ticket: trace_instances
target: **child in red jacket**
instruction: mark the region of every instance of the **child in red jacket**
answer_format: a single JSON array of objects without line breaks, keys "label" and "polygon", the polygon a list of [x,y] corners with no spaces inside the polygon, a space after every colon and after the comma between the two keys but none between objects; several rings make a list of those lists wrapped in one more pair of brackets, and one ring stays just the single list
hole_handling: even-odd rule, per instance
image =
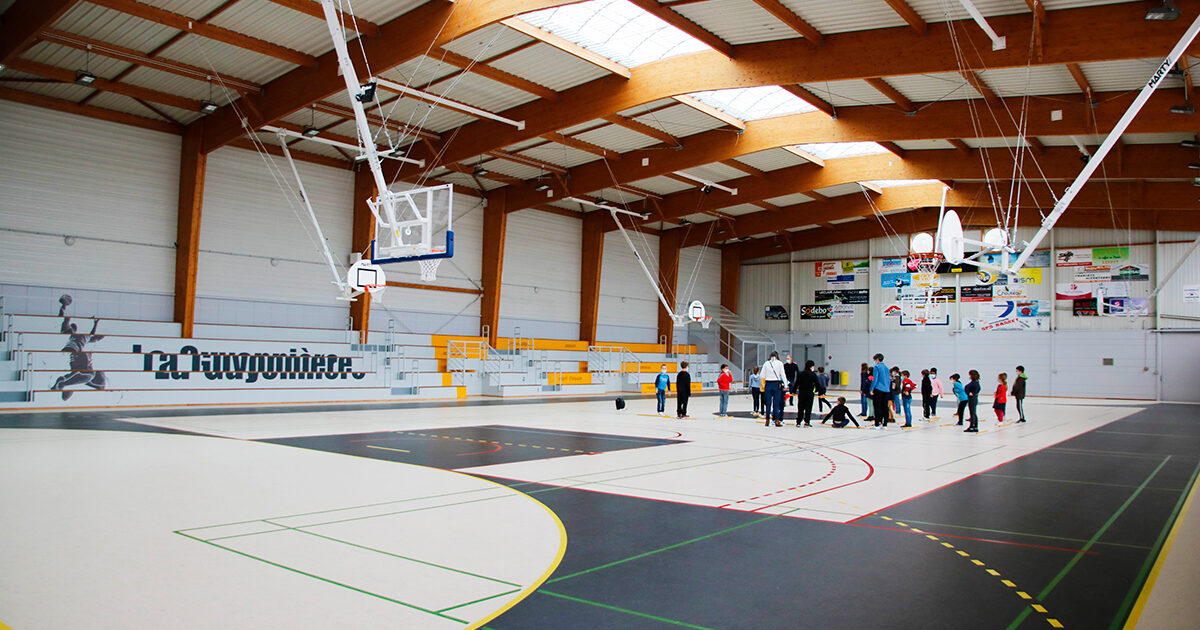
[{"label": "child in red jacket", "polygon": [[911,410],[912,394],[917,385],[911,380],[909,371],[905,370],[900,373],[902,379],[901,384],[901,399],[906,422],[902,427],[912,427],[912,414]]},{"label": "child in red jacket", "polygon": [[733,379],[728,364],[722,364],[720,367],[721,372],[717,379],[718,390],[719,394],[719,410],[716,415],[723,417],[728,415],[728,403],[731,392],[731,384]]},{"label": "child in red jacket", "polygon": [[999,423],[1003,423],[1007,399],[1007,373],[1000,373],[998,376],[999,383],[995,393],[993,407]]}]

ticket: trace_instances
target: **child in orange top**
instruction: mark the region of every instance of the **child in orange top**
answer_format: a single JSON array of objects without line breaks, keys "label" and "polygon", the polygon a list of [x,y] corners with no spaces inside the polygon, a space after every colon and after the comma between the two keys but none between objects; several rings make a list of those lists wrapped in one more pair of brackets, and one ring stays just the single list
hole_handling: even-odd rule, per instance
[{"label": "child in orange top", "polygon": [[999,383],[995,393],[993,407],[999,423],[1003,423],[1007,399],[1007,373],[1000,373],[998,376]]},{"label": "child in orange top", "polygon": [[906,423],[902,427],[912,427],[912,414],[911,410],[912,394],[917,385],[910,379],[910,374],[906,369],[900,373],[902,379],[901,384],[901,395],[903,410],[905,415]]}]

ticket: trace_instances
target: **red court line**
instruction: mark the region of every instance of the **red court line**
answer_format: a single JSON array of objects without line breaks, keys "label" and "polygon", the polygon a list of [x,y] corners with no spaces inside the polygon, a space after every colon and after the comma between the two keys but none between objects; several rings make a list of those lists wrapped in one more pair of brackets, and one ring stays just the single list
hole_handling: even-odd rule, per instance
[{"label": "red court line", "polygon": [[484,454],[493,453],[499,451],[504,447],[500,444],[496,444],[494,449],[477,452],[469,453],[462,453],[455,455],[458,456]]},{"label": "red court line", "polygon": [[1017,546],[1072,553],[1076,554],[1097,555],[1098,552],[1033,544],[965,536],[925,531],[917,532],[910,529],[863,524],[851,521],[848,525],[901,532],[920,535],[932,535],[940,537],[960,539],[983,542]]},{"label": "red court line", "polygon": [[755,512],[813,496],[867,481],[873,476],[875,469],[867,460],[853,453],[839,449],[806,442],[800,442],[819,448],[823,448],[850,456],[863,462],[868,468],[868,473],[864,478],[836,486],[784,501],[775,504],[763,506],[750,511]]}]

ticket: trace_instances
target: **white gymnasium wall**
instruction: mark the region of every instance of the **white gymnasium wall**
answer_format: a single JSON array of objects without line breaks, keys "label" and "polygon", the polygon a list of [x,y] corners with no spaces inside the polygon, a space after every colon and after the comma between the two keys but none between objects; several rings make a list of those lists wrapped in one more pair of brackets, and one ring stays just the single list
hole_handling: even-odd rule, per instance
[{"label": "white gymnasium wall", "polygon": [[[0,285],[7,312],[57,313],[59,295],[70,292],[75,298],[75,308],[104,317],[169,320],[172,316],[180,137],[172,135],[0,100]],[[77,239],[71,247],[64,243],[66,235]]]},{"label": "white gymnasium wall", "polygon": [[579,218],[567,217],[530,209],[513,213],[507,220],[499,331],[500,336],[510,336],[518,326],[524,338],[578,339],[579,329],[580,273],[582,222]]},{"label": "white gymnasium wall", "polygon": [[[657,343],[657,317],[661,304],[632,251],[619,232],[605,233],[597,323],[597,339],[601,341],[621,341],[635,343]],[[658,278],[659,240],[657,236],[630,232],[631,239],[653,275]]]},{"label": "white gymnasium wall", "polygon": [[766,320],[764,316],[766,305],[782,305],[787,308],[790,317],[793,311],[792,284],[789,269],[791,262],[772,262],[758,264],[742,265],[739,286],[738,314],[748,320],[761,330],[769,332],[787,332],[793,323],[789,320]]},{"label": "white gymnasium wall", "polygon": [[[393,321],[396,331],[442,334],[477,335],[479,331],[479,295],[390,287],[385,291],[382,304],[372,304],[369,328],[385,332]],[[441,261],[433,285],[478,290],[481,286],[483,199],[471,195],[456,193],[453,200],[453,225],[455,236],[455,257]],[[414,262],[389,264],[385,268],[389,281],[421,283],[419,264]]]},{"label": "white gymnasium wall", "polygon": [[[781,263],[743,265],[739,305],[744,317],[768,331],[782,348],[795,344],[825,344],[833,359],[828,367],[851,371],[852,382],[861,362],[881,351],[894,363],[911,371],[936,365],[944,376],[954,371],[979,370],[984,376],[985,392],[994,388],[995,374],[1023,363],[1034,376],[1029,388],[1032,395],[1154,398],[1159,387],[1159,344],[1170,343],[1171,336],[1154,334],[1154,314],[1134,319],[1072,316],[1070,301],[1058,301],[1052,331],[960,332],[962,319],[979,316],[977,303],[951,303],[951,326],[917,331],[899,327],[894,320],[884,321],[879,312],[884,299],[892,300],[896,291],[880,288],[878,257],[872,260],[870,318],[855,318],[848,330],[829,330],[830,320],[800,320],[794,310],[787,329],[762,319],[763,304],[778,303],[777,297],[790,285],[797,305],[812,299],[813,260],[848,260],[868,248],[866,242],[822,249],[818,257],[807,251],[793,253],[792,269]],[[1154,232],[1061,229],[1054,232],[1056,248],[1130,247],[1128,262],[1150,265],[1151,280],[1128,282],[1131,297],[1144,297],[1152,291],[1158,278],[1173,266],[1187,250],[1196,234],[1160,232],[1156,248]],[[1200,285],[1200,254],[1189,258],[1174,279],[1166,285],[1159,299],[1163,314],[1176,313],[1183,319],[1162,319],[1161,328],[1200,328],[1200,304],[1183,303],[1183,285]],[[1054,281],[1065,282],[1075,278],[1071,267],[1042,268],[1042,284],[1024,285],[1030,299],[1053,300]],[[968,286],[979,283],[975,274],[941,275],[942,286]],[[877,239],[868,245],[872,254],[881,258],[896,248],[885,239]],[[1033,235],[1020,233],[1018,240]]]},{"label": "white gymnasium wall", "polygon": [[[687,313],[691,301],[698,300],[703,303],[709,316],[719,315],[721,301],[720,288],[721,261],[722,255],[721,250],[715,247],[698,246],[680,250],[676,303],[676,313]],[[675,330],[674,344],[693,344],[715,347],[716,343],[707,343],[702,340],[712,338],[716,328],[706,332],[698,324],[690,323],[686,326]]]},{"label": "white gymnasium wall", "polygon": [[1200,251],[1188,255],[1197,233],[1165,232],[1160,234],[1159,241],[1169,241],[1160,245],[1156,273],[1163,277],[1185,256],[1189,256],[1183,266],[1166,284],[1157,299],[1160,316],[1160,328],[1200,328],[1200,303],[1183,301],[1184,286],[1200,287]]}]

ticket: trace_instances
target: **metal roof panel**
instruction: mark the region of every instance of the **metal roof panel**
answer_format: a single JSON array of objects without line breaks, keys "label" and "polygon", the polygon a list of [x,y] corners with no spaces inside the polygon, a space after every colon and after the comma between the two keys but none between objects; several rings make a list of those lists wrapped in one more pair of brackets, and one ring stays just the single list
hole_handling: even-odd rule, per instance
[{"label": "metal roof panel", "polygon": [[581,84],[606,76],[611,76],[609,72],[579,58],[545,44],[538,44],[507,56],[489,64],[496,68],[534,82],[556,91],[563,91]]},{"label": "metal roof panel", "polygon": [[708,0],[710,1],[675,7],[675,11],[691,21],[725,41],[735,45],[758,42],[796,38],[801,36],[751,0]]}]

